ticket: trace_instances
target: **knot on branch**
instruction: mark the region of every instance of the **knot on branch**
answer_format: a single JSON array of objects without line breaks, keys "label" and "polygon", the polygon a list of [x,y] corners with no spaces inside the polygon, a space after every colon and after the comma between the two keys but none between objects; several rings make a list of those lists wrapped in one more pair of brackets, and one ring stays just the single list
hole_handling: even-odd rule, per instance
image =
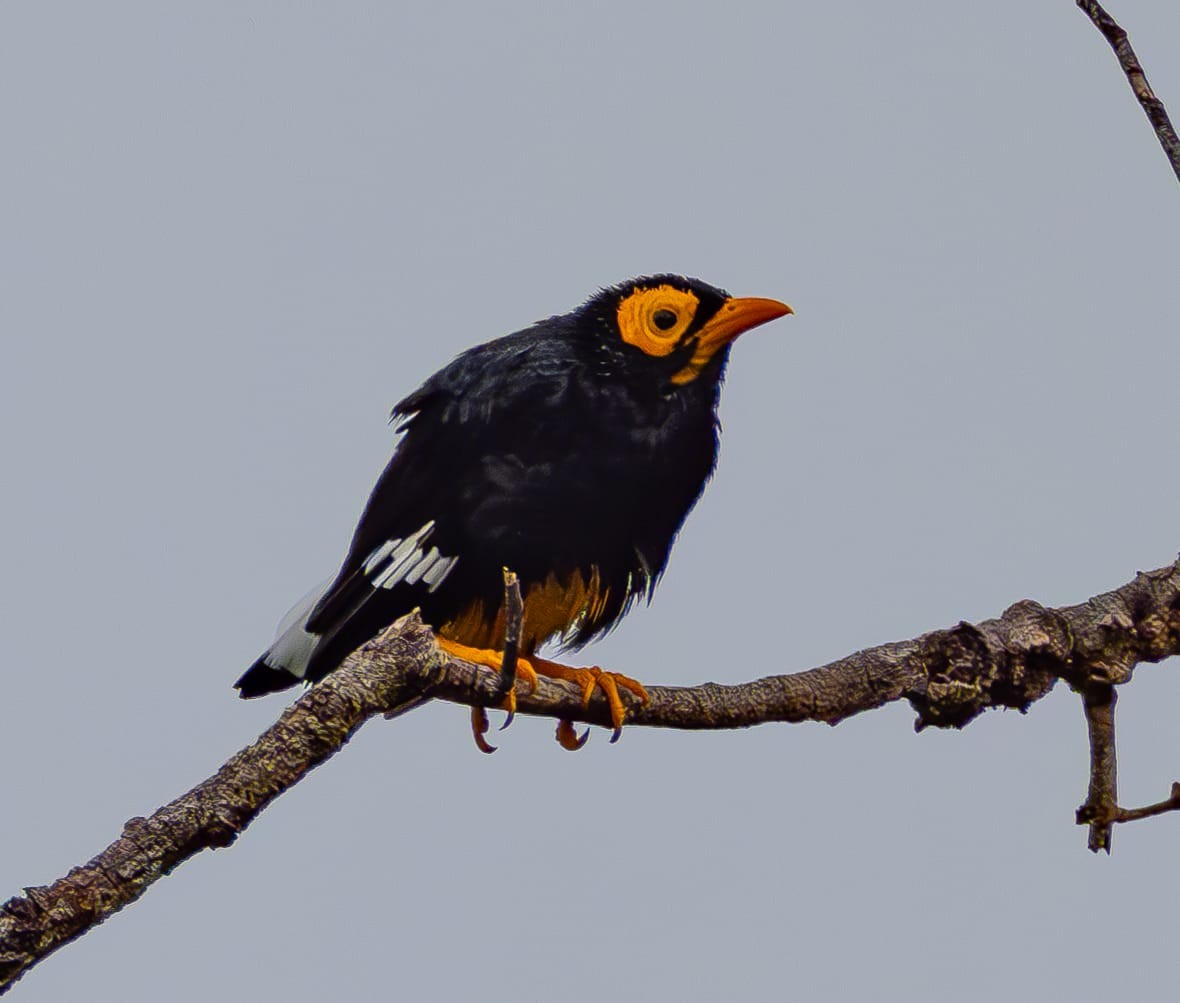
[{"label": "knot on branch", "polygon": [[0,987],[17,977],[23,969],[26,955],[37,951],[42,934],[40,929],[45,911],[36,900],[37,888],[26,888],[24,896],[11,899],[0,906],[0,928],[4,934],[4,941],[0,949]]},{"label": "knot on branch", "polygon": [[203,821],[201,836],[191,848],[194,852],[206,848],[215,849],[226,848],[232,845],[244,827],[244,821],[234,817],[234,813],[228,810],[216,811]]},{"label": "knot on branch", "polygon": [[1166,568],[1136,575],[1135,579],[1121,590],[1089,600],[1097,615],[1092,629],[1078,644],[1075,656],[1079,669],[1078,678],[1070,680],[1076,688],[1083,689],[1095,683],[1101,685],[1120,685],[1130,680],[1136,664],[1143,661],[1156,662],[1175,652],[1180,641],[1180,583],[1178,577],[1179,562]]},{"label": "knot on branch", "polygon": [[1031,600],[1023,600],[1008,608],[1000,618],[976,625],[964,622],[949,630],[932,633],[920,638],[915,661],[924,668],[925,687],[906,694],[919,716],[915,724],[917,731],[929,726],[961,728],[988,707],[1003,706],[1023,711],[1052,688],[1069,659],[1074,644],[1067,622],[1061,615]]}]

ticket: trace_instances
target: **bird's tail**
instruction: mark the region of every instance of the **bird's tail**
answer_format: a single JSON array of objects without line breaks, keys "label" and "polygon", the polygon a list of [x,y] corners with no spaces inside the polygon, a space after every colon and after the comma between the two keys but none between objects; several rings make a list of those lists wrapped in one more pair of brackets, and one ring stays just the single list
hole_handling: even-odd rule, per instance
[{"label": "bird's tail", "polygon": [[283,690],[293,686],[300,682],[302,678],[284,668],[275,668],[266,661],[270,657],[269,650],[256,660],[234,685],[242,699],[248,699]]},{"label": "bird's tail", "polygon": [[305,629],[307,618],[332,581],[328,578],[296,603],[279,624],[274,642],[247,670],[234,685],[242,698],[247,699],[286,689],[305,681],[308,664],[321,638]]}]

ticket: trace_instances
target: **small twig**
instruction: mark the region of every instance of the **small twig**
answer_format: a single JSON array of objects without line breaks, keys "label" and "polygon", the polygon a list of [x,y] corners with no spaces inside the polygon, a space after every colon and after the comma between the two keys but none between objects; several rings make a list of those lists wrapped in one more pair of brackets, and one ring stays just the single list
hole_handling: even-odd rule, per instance
[{"label": "small twig", "polygon": [[1180,141],[1161,100],[1157,98],[1148,82],[1144,71],[1129,41],[1126,31],[1118,25],[1096,0],[1076,0],[1077,6],[1085,12],[1112,47],[1135,95],[1143,108],[1176,175],[1180,181]]},{"label": "small twig", "polygon": [[[514,690],[523,617],[523,606],[517,574],[505,567],[503,573],[505,588],[505,639],[500,668],[490,699],[490,705],[500,704]],[[490,744],[486,738],[490,726],[485,704],[474,703],[471,710],[471,717],[473,736],[477,748],[482,752],[489,755],[497,751],[497,747]],[[504,730],[513,722],[515,715],[515,700],[508,702],[508,713],[500,729]]]},{"label": "small twig", "polygon": [[1180,783],[1173,782],[1169,798],[1151,805],[1136,809],[1119,809],[1115,821],[1119,823],[1133,821],[1158,815],[1173,811],[1180,810]]},{"label": "small twig", "polygon": [[[499,694],[501,698],[510,693],[515,685],[518,653],[523,621],[523,604],[517,574],[505,567],[503,573],[505,589],[505,609],[506,615],[505,638],[499,677]],[[511,714],[505,726],[511,721]]]},{"label": "small twig", "polygon": [[1077,823],[1089,825],[1088,847],[1093,852],[1105,851],[1110,854],[1113,823],[1118,820],[1116,751],[1114,728],[1114,713],[1117,696],[1112,685],[1101,683],[1092,683],[1082,692],[1088,729],[1090,749],[1090,779],[1087,800],[1077,811]]},{"label": "small twig", "polygon": [[1117,800],[1117,775],[1114,728],[1114,712],[1118,694],[1110,684],[1098,683],[1090,686],[1083,696],[1089,732],[1091,756],[1091,775],[1087,801],[1077,810],[1077,823],[1089,826],[1088,847],[1095,852],[1102,850],[1110,853],[1113,825],[1151,817],[1180,809],[1180,783],[1173,783],[1168,799],[1141,808],[1127,809],[1119,807]]}]

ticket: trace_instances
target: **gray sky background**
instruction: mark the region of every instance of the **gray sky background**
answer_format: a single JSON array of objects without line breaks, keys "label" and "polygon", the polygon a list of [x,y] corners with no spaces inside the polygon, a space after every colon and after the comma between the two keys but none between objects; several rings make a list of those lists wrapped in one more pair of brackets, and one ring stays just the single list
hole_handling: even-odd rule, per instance
[{"label": "gray sky background", "polygon": [[[285,699],[240,703],[230,688],[290,603],[335,567],[391,443],[387,407],[462,349],[573,306],[600,285],[657,269],[691,273],[741,294],[783,297],[798,313],[739,342],[723,402],[725,438],[718,475],[684,530],[659,595],[588,657],[651,682],[734,681],[817,665],[862,647],[997,613],[1017,599],[1075,603],[1175,557],[1180,476],[1175,460],[1180,191],[1107,46],[1072,1],[987,3],[379,5],[7,3],[0,7],[0,280],[4,694],[0,702],[0,896],[55,878],[109,843],[124,821],[181,794],[274,720]],[[344,752],[269,809],[233,848],[190,861],[138,903],[28,975],[14,1000],[772,998],[1169,998],[1174,991],[1180,820],[1172,816],[1119,829],[1112,859],[1092,857],[1072,814],[1086,792],[1087,752],[1079,701],[1062,687],[1028,714],[991,713],[961,733],[912,733],[913,712],[900,704],[846,723],[700,735],[631,730],[612,748],[600,730],[578,756],[554,744],[552,722],[519,719],[490,758],[473,749],[464,709],[442,704],[366,728]],[[1129,805],[1158,800],[1180,773],[1180,680],[1173,665],[1142,667],[1119,701],[1121,793]],[[1112,0],[1162,97],[1180,114],[1180,5]]]}]

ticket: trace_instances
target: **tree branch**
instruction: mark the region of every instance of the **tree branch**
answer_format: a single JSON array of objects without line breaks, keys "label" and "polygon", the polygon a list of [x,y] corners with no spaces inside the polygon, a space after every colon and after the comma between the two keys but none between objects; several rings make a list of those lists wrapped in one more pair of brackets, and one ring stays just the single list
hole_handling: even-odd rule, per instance
[{"label": "tree branch", "polygon": [[[1156,662],[1180,652],[1180,566],[1179,562],[1138,576],[1120,588],[1074,606],[1051,610],[1029,599],[1015,603],[998,618],[976,624],[964,623],[910,640],[867,649],[821,667],[795,674],[777,675],[738,685],[705,684],[694,687],[647,687],[651,702],[644,706],[628,696],[627,725],[689,729],[730,729],[772,722],[822,721],[830,724],[904,698],[918,711],[917,726],[961,727],[990,706],[1023,709],[1049,692],[1059,677],[1079,686],[1092,677],[1115,685],[1128,681],[1137,662]],[[518,693],[518,712],[610,726],[607,702],[596,692],[588,707],[582,707],[576,686],[544,677],[533,694]],[[495,675],[466,662],[449,661],[431,695],[462,704],[488,703],[494,693]]]},{"label": "tree branch", "polygon": [[1112,47],[1132,89],[1144,110],[1177,177],[1180,181],[1180,141],[1172,125],[1163,103],[1157,98],[1148,82],[1144,71],[1129,41],[1127,34],[1096,0],[1076,0],[1077,6],[1087,14]]},{"label": "tree branch", "polygon": [[[1063,679],[1082,694],[1090,739],[1091,763],[1088,799],[1077,811],[1077,822],[1089,826],[1089,848],[1110,850],[1112,825],[1180,810],[1180,782],[1162,802],[1136,809],[1118,807],[1114,728],[1115,687],[1130,680],[1134,666],[1180,654],[1180,565],[1180,561],[1076,606],[1050,610],[1028,599],[1015,603],[998,618],[925,634],[916,639],[874,647],[804,673],[770,676],[737,686],[708,683],[695,687],[647,687],[651,702],[643,706],[629,697],[628,726],[721,730],[772,722],[824,721],[830,724],[904,698],[918,712],[916,726],[962,727],[991,706],[1026,709]],[[481,709],[501,699],[514,676],[515,652],[510,649],[502,674],[442,656],[415,613],[398,621],[300,698],[255,743],[233,756],[215,775],[148,817],[128,820],[120,837],[95,858],[48,886],[32,887],[0,906],[0,995],[39,961],[137,899],[158,879],[203,849],[229,846],[269,803],[338,751],[366,720],[381,713],[391,719],[435,697]],[[1076,0],[1111,44],[1179,180],[1180,142],[1161,101],[1154,94],[1124,31],[1095,0]],[[599,693],[583,708],[576,686],[543,678],[533,693],[516,695],[519,712],[610,727],[609,710]]]},{"label": "tree branch", "polygon": [[1114,712],[1117,696],[1113,686],[1099,683],[1088,687],[1083,691],[1083,704],[1086,716],[1091,756],[1091,768],[1090,783],[1086,802],[1077,810],[1077,823],[1089,825],[1088,847],[1094,852],[1105,850],[1109,855],[1111,844],[1113,825],[1119,810],[1117,804],[1117,772],[1114,727]]},{"label": "tree branch", "polygon": [[[1022,599],[996,619],[931,632],[915,639],[874,647],[804,673],[771,676],[739,685],[708,683],[694,687],[648,687],[649,705],[629,698],[628,725],[690,729],[727,729],[772,722],[822,721],[832,724],[896,700],[907,699],[917,712],[917,726],[962,727],[990,706],[1024,709],[1050,691],[1060,677],[1084,693],[1127,683],[1135,665],[1180,654],[1180,560],[1079,605],[1053,609]],[[232,757],[215,775],[145,819],[130,819],[120,837],[97,857],[49,886],[31,888],[0,906],[0,994],[41,959],[138,898],[155,881],[201,850],[228,846],[271,801],[336,752],[370,716],[394,716],[433,697],[480,708],[493,702],[501,692],[501,674],[441,655],[416,613],[397,622],[295,702],[255,743]],[[543,677],[532,694],[517,693],[518,712],[610,727],[609,709],[599,693],[584,707],[576,685]],[[1113,754],[1109,755],[1109,773],[1091,781],[1091,797],[1079,812],[1079,822],[1106,826],[1180,808],[1180,789],[1166,802],[1140,809],[1121,809],[1114,803]]]},{"label": "tree branch", "polygon": [[[1077,810],[1077,823],[1089,825],[1088,846],[1093,851],[1110,851],[1114,823],[1131,821],[1180,809],[1180,784],[1173,783],[1169,799],[1140,809],[1123,809],[1117,805],[1117,776],[1115,730],[1115,709],[1117,695],[1111,683],[1123,680],[1104,681],[1096,676],[1080,683],[1087,723],[1091,755],[1090,783],[1086,802]],[[1180,180],[1180,142],[1163,103],[1154,93],[1124,30],[1096,0],[1076,0],[1077,6],[1085,12],[1112,47],[1133,91],[1145,112],[1178,180]]]},{"label": "tree branch", "polygon": [[119,838],[95,858],[48,886],[31,888],[0,906],[0,995],[7,991],[31,966],[137,899],[157,880],[203,849],[228,846],[268,804],[339,750],[365,721],[376,714],[398,710],[417,700],[435,677],[442,661],[431,634],[415,618],[405,618],[347,659],[340,669],[304,694],[255,743],[233,756],[216,774],[148,817],[128,820]]}]

